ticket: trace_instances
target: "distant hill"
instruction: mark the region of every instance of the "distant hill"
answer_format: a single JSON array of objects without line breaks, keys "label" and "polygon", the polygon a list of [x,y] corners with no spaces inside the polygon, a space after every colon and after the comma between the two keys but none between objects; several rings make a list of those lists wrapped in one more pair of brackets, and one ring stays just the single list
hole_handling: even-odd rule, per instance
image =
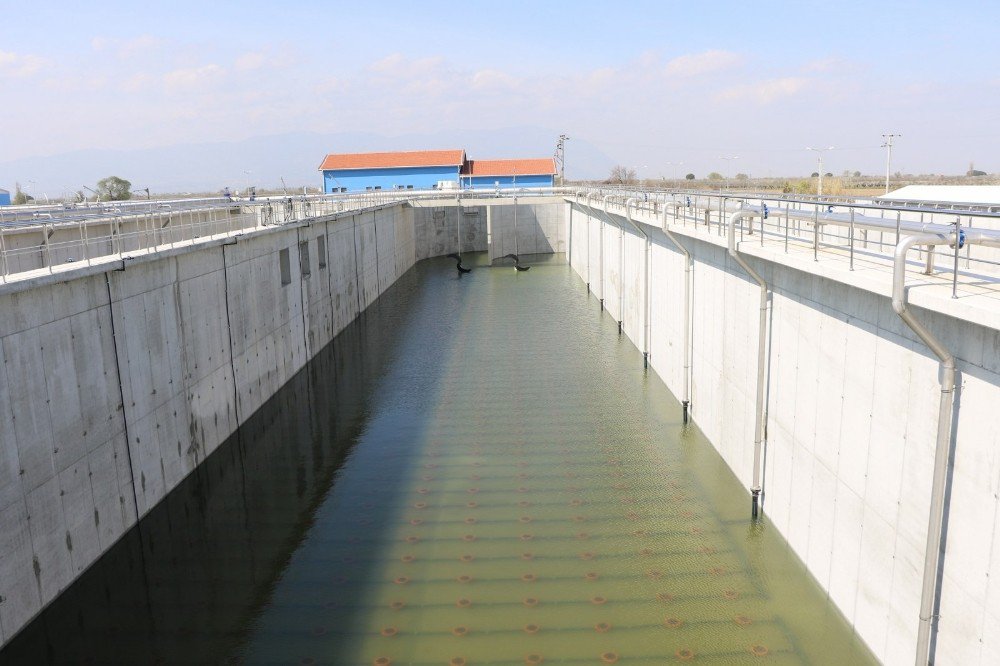
[{"label": "distant hill", "polygon": [[[40,199],[44,193],[53,198],[93,185],[101,178],[114,174],[131,181],[135,192],[148,187],[154,193],[212,192],[227,187],[243,190],[248,178],[251,185],[269,188],[281,187],[281,176],[290,188],[305,186],[318,187],[321,182],[317,168],[324,155],[330,152],[363,152],[368,151],[464,148],[471,158],[544,157],[552,155],[558,133],[540,127],[513,127],[489,131],[440,131],[431,133],[388,136],[362,132],[336,133],[299,132],[258,137],[237,141],[186,144],[131,150],[80,150],[52,156],[24,158],[0,163],[0,187],[14,191],[14,182],[34,181],[30,193]],[[573,179],[600,179],[606,177],[614,161],[588,142],[572,137],[567,144],[567,177]]]}]

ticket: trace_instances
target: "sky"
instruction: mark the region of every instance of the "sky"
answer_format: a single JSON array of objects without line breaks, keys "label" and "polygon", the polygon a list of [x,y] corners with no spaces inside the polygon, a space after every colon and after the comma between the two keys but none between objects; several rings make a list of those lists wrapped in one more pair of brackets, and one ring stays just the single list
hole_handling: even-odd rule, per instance
[{"label": "sky", "polygon": [[[306,131],[327,134],[365,132],[387,137],[523,127],[551,131],[552,142],[537,146],[536,155],[551,155],[558,133],[568,134],[567,178],[595,178],[605,174],[574,172],[573,142],[585,142],[646,178],[743,172],[755,176],[806,175],[817,169],[817,155],[805,147],[835,147],[823,154],[824,171],[885,173],[882,133],[897,133],[892,171],[963,174],[972,162],[982,171],[1000,172],[1000,38],[1000,2],[949,2],[643,2],[435,2],[169,2],[0,2],[0,163],[91,149],[130,150],[249,139]],[[307,161],[316,163],[337,145],[318,145]]]}]

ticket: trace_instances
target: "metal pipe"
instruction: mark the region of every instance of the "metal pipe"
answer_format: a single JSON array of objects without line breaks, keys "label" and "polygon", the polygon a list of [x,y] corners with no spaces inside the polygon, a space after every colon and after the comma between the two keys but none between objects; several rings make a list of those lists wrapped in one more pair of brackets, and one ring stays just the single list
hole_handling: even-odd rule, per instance
[{"label": "metal pipe", "polygon": [[[624,231],[623,227],[613,220],[608,211],[608,201],[613,195],[604,195],[603,202],[604,219],[609,223],[619,229],[620,243],[620,280],[618,328],[619,336],[622,332],[624,295],[622,275],[624,266],[624,248],[623,239]],[[603,276],[604,270],[603,235],[603,229],[602,227],[601,240],[601,285],[602,305],[604,298],[604,280]]]},{"label": "metal pipe", "polygon": [[[619,302],[618,332],[620,336],[623,331],[625,292],[624,288],[625,246],[625,239],[624,226],[615,223],[619,230]],[[610,214],[608,210],[608,197],[604,198],[604,212],[610,221]]]},{"label": "metal pipe", "polygon": [[[664,207],[662,229],[667,238],[682,252],[685,258],[684,309],[684,331],[683,335],[684,357],[683,392],[682,407],[683,423],[687,424],[689,420],[691,363],[692,351],[690,342],[692,326],[691,317],[691,274],[693,266],[693,259],[691,253],[685,248],[668,228],[666,207]],[[675,220],[677,215],[675,207]]]},{"label": "metal pipe", "polygon": [[750,489],[752,497],[752,519],[757,520],[759,501],[761,492],[760,469],[762,444],[764,437],[764,395],[765,361],[768,291],[767,283],[741,256],[736,246],[736,226],[745,218],[758,214],[754,209],[743,209],[735,212],[730,216],[728,234],[728,253],[760,286],[760,296],[757,369],[753,469],[752,485]]},{"label": "metal pipe", "polygon": [[648,368],[650,328],[650,280],[651,276],[650,261],[651,243],[649,235],[631,219],[630,206],[637,202],[636,198],[631,198],[626,201],[625,208],[626,219],[632,227],[644,237],[645,242],[644,246],[643,279],[644,284],[643,291],[643,348],[644,368]]},{"label": "metal pipe", "polygon": [[[592,207],[590,203],[592,194],[588,192],[586,199],[586,205],[588,210],[587,227],[587,289],[590,293],[591,283],[591,237],[590,224],[591,220],[594,216]],[[603,296],[600,301],[603,310]]]},{"label": "metal pipe", "polygon": [[940,396],[933,476],[920,608],[916,658],[917,666],[925,666],[930,663],[930,642],[934,619],[933,612],[938,592],[937,577],[942,542],[944,504],[950,441],[951,421],[955,381],[955,360],[950,352],[914,315],[908,308],[905,284],[906,254],[916,244],[931,246],[952,243],[956,235],[938,234],[924,234],[903,237],[896,248],[894,257],[892,306],[894,310],[907,325],[927,345],[940,361]]}]

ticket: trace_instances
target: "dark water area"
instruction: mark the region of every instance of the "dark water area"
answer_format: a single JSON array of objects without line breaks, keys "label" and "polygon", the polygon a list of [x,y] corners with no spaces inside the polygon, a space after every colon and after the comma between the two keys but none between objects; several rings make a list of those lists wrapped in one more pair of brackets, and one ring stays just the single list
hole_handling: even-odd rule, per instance
[{"label": "dark water area", "polygon": [[711,663],[835,664],[875,662],[776,531],[748,524],[748,495],[696,428],[682,427],[678,402],[653,373],[643,373],[642,358],[560,257],[539,258],[528,272],[486,265],[482,255],[473,273],[460,277],[449,259],[421,261],[335,339],[157,507],[0,652],[0,663],[186,664],[197,663],[368,664],[658,664],[692,660]]}]

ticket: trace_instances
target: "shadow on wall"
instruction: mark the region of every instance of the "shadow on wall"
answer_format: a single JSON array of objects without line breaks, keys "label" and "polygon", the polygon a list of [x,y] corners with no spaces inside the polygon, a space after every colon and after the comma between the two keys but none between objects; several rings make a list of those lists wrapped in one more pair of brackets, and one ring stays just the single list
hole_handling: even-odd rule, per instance
[{"label": "shadow on wall", "polygon": [[[457,282],[449,260],[442,258],[419,266],[405,275],[257,411],[247,422],[0,652],[0,664],[57,663],[217,663],[240,652],[256,617],[271,606],[271,591],[296,558],[317,518],[317,511],[334,496],[336,529],[323,531],[326,540],[345,534],[361,535],[360,539],[323,545],[328,561],[311,563],[318,577],[354,580],[364,578],[379,542],[378,526],[385,525],[410,460],[405,456],[379,458],[378,500],[369,506],[352,485],[372,484],[370,479],[347,480],[341,469],[370,425],[372,403],[387,399],[392,363],[397,354],[424,354],[421,387],[433,389],[441,379],[434,374],[455,330],[446,313],[462,295],[456,283],[450,298],[420,300],[421,280]],[[413,334],[405,330],[416,302],[440,310],[441,327]],[[336,623],[338,614],[348,616],[355,588],[331,589],[331,600],[315,608]],[[418,442],[423,415],[405,412],[406,435]],[[302,626],[303,643],[310,637],[311,626]],[[345,610],[329,607],[334,601]]]}]

